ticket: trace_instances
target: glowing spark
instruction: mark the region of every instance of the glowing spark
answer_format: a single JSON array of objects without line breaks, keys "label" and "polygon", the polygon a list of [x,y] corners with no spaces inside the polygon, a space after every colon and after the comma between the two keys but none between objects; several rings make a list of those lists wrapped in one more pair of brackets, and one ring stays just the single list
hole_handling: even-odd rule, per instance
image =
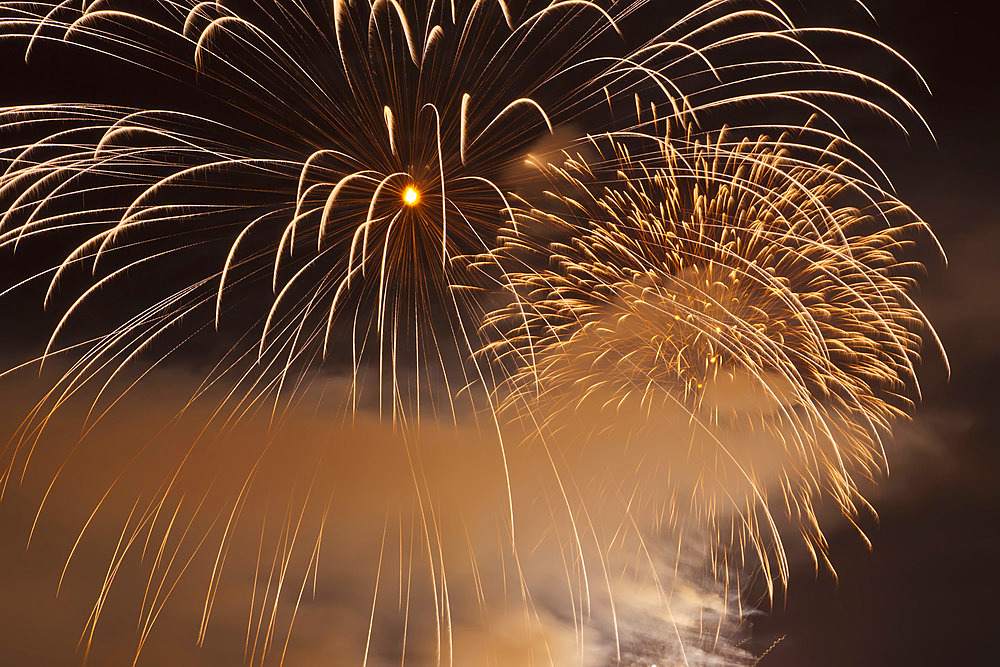
[{"label": "glowing spark", "polygon": [[418,190],[413,187],[406,187],[403,197],[403,201],[409,206],[414,206],[418,204],[420,199],[420,194]]}]

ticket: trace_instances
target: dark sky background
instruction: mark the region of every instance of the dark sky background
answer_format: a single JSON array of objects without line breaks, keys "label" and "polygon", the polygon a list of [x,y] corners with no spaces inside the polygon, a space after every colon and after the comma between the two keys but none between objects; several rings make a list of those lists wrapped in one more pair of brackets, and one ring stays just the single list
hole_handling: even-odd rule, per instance
[{"label": "dark sky background", "polygon": [[[838,568],[839,584],[823,573],[816,579],[810,563],[794,563],[790,590],[769,616],[754,620],[753,645],[758,653],[783,636],[761,665],[783,666],[974,665],[995,663],[997,626],[1000,487],[998,409],[1000,405],[1000,221],[1000,95],[996,25],[991,19],[993,3],[880,0],[867,3],[880,22],[873,28],[854,14],[846,21],[889,43],[914,63],[933,88],[933,96],[913,95],[913,101],[937,134],[938,144],[915,132],[910,142],[880,132],[855,136],[862,145],[871,146],[897,187],[898,195],[930,223],[949,256],[949,268],[932,261],[918,300],[938,330],[951,359],[953,376],[946,382],[941,362],[929,356],[923,372],[925,396],[914,423],[903,428],[889,450],[893,473],[872,496],[881,518],[863,526],[874,545],[870,553],[854,531],[829,529],[832,559]],[[46,99],[78,99],[86,88],[78,79],[60,80],[57,69],[42,62],[32,70],[17,67],[14,46],[0,44],[0,104]],[[7,321],[3,357],[30,336],[37,324]],[[833,15],[809,22],[843,25],[843,18]],[[0,536],[3,550],[24,538]],[[16,589],[0,590],[5,598]]]},{"label": "dark sky background", "polygon": [[893,142],[878,153],[901,197],[931,224],[949,256],[949,268],[931,262],[919,301],[943,338],[954,372],[947,383],[933,357],[925,365],[925,398],[912,428],[901,430],[888,456],[895,466],[874,499],[881,521],[871,529],[872,553],[850,530],[830,533],[833,561],[838,565],[839,586],[823,575],[816,581],[806,563],[794,575],[786,602],[757,624],[758,632],[786,637],[761,664],[777,666],[818,665],[995,665],[997,558],[1000,553],[997,409],[1000,405],[1000,344],[1000,207],[997,203],[1000,137],[1000,82],[991,2],[956,3],[887,1],[867,3],[880,22],[874,34],[903,53],[927,78],[934,95],[915,102],[938,137],[938,146],[919,136],[908,146]]}]

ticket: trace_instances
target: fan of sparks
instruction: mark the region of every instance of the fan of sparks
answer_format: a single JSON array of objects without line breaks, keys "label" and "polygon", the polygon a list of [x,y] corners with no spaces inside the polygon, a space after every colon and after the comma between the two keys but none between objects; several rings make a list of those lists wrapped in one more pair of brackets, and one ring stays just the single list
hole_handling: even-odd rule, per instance
[{"label": "fan of sparks", "polygon": [[[175,340],[198,339],[199,327],[227,331],[232,345],[208,384],[226,375],[250,403],[291,394],[324,359],[331,368],[351,370],[357,388],[374,376],[377,389],[366,391],[398,417],[450,407],[466,386],[495,384],[468,358],[483,342],[476,339],[482,291],[504,288],[503,275],[470,273],[467,257],[489,252],[509,217],[510,197],[533,187],[521,165],[528,152],[569,147],[596,132],[633,130],[643,125],[637,94],[674,118],[707,121],[750,100],[769,104],[770,120],[817,112],[837,131],[836,102],[859,104],[898,125],[894,115],[856,92],[873,89],[909,114],[904,98],[874,78],[823,61],[809,41],[830,36],[866,47],[872,39],[847,31],[798,28],[775,3],[707,2],[668,26],[650,20],[648,3],[544,2],[193,2],[184,0],[0,2],[0,37],[24,39],[28,59],[62,41],[175,79],[190,109],[126,108],[99,104],[63,103],[10,107],[0,111],[4,137],[0,244],[13,250],[34,243],[65,253],[30,281],[47,281],[46,308],[64,310],[42,357],[73,349],[77,359],[52,399],[101,377],[106,383],[131,361],[171,351]],[[93,306],[139,274],[158,276],[125,307]],[[73,327],[88,306],[111,314],[106,332]],[[771,54],[764,60],[746,62],[745,51]]]},{"label": "fan of sparks", "polygon": [[916,372],[922,338],[933,330],[909,295],[924,267],[913,259],[918,241],[937,247],[926,225],[901,202],[872,184],[859,163],[803,141],[809,129],[750,140],[726,133],[698,134],[689,129],[685,134],[595,138],[588,151],[540,167],[552,183],[545,200],[516,214],[519,224],[563,237],[543,251],[511,234],[502,253],[513,268],[508,275],[516,299],[490,314],[483,326],[505,333],[486,350],[515,369],[500,394],[501,411],[528,421],[537,437],[555,440],[572,458],[581,447],[632,447],[647,455],[637,476],[654,478],[644,487],[664,503],[663,513],[675,531],[707,528],[722,557],[739,553],[743,569],[748,553],[772,580],[785,580],[788,573],[781,526],[794,525],[817,562],[829,566],[816,501],[830,496],[848,518],[869,507],[859,492],[859,480],[871,480],[886,463],[881,441],[896,420],[908,414],[919,391]]}]

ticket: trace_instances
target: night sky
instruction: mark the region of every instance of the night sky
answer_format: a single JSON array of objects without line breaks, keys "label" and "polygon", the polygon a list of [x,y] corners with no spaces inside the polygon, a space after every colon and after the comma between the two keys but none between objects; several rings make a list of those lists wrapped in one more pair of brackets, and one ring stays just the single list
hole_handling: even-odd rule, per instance
[{"label": "night sky", "polygon": [[949,268],[931,262],[919,301],[939,331],[952,363],[953,377],[945,383],[938,363],[930,358],[925,368],[925,399],[911,428],[901,430],[888,456],[895,466],[874,500],[881,522],[869,532],[874,545],[871,554],[850,530],[831,535],[833,561],[838,564],[839,586],[822,576],[815,582],[809,565],[794,576],[787,601],[757,627],[785,638],[762,665],[986,665],[995,660],[991,637],[995,637],[997,582],[994,573],[1000,541],[997,518],[1000,501],[996,408],[1000,405],[998,328],[1000,324],[1000,301],[995,294],[1000,281],[1000,212],[995,199],[1000,139],[997,106],[1000,102],[994,30],[984,18],[991,13],[989,3],[876,2],[869,5],[880,22],[876,34],[908,57],[928,80],[934,94],[916,103],[938,137],[938,147],[921,137],[881,154],[901,197],[930,222],[949,256]]},{"label": "night sky", "polygon": [[[952,377],[946,381],[942,363],[930,353],[922,370],[924,397],[913,423],[901,426],[888,451],[892,474],[868,495],[880,516],[861,525],[874,545],[870,552],[856,532],[835,521],[826,529],[840,582],[824,572],[815,577],[811,562],[794,561],[788,595],[775,601],[771,614],[753,617],[750,645],[757,654],[781,639],[760,664],[767,666],[985,665],[994,663],[997,620],[1000,488],[1000,452],[996,422],[1000,399],[1000,207],[996,204],[1000,191],[1000,89],[996,26],[991,17],[992,3],[978,1],[961,3],[873,0],[867,3],[879,22],[874,27],[857,12],[814,14],[812,23],[858,28],[883,40],[906,56],[928,80],[934,96],[921,95],[918,87],[904,89],[937,135],[938,145],[915,129],[909,141],[878,128],[862,128],[853,138],[873,151],[897,187],[898,195],[932,226],[949,257],[949,267],[930,258],[918,301],[941,336],[951,361]],[[26,501],[13,498],[0,507],[0,564],[10,575],[0,575],[0,665],[64,664],[66,651],[24,653],[24,645],[46,643],[45,632],[31,627],[42,614],[52,623],[82,627],[78,604],[71,611],[36,601],[53,595],[55,580],[42,574],[62,567],[58,555],[24,553]],[[21,46],[0,42],[0,105],[101,95],[45,57],[26,67],[18,60]],[[0,359],[17,359],[52,325],[24,300],[14,299],[0,336]],[[155,85],[119,88],[130,76],[125,65],[107,68],[103,85],[139,102],[164,97]],[[0,383],[0,418],[14,425],[25,399]],[[18,604],[44,611],[19,619]],[[884,73],[893,81],[901,72]]]}]

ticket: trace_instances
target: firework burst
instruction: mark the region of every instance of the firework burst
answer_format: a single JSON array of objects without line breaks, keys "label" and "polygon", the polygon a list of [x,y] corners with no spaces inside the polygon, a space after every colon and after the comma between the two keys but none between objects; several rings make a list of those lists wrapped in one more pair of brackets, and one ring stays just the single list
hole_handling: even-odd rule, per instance
[{"label": "firework burst", "polygon": [[867,178],[855,162],[835,154],[836,145],[812,149],[797,136],[731,140],[726,132],[699,136],[689,133],[656,141],[658,148],[633,158],[625,140],[594,140],[591,160],[567,155],[564,165],[543,167],[552,184],[551,202],[518,212],[521,227],[574,231],[570,241],[553,243],[546,254],[509,236],[506,255],[531,270],[510,274],[518,298],[489,316],[485,325],[505,333],[488,351],[517,368],[501,398],[506,409],[537,426],[537,435],[561,442],[567,456],[577,457],[581,448],[608,446],[637,449],[647,458],[634,473],[653,502],[662,502],[665,525],[702,531],[746,568],[746,553],[757,559],[769,578],[787,579],[783,532],[799,532],[817,563],[829,564],[816,506],[827,496],[852,520],[866,505],[857,480],[873,478],[886,463],[881,441],[894,421],[907,416],[919,391],[915,371],[923,335],[934,332],[909,296],[923,267],[912,260],[917,239],[934,240],[922,220]]},{"label": "firework burst", "polygon": [[[649,122],[650,109],[639,107],[639,92],[661,117],[707,122],[746,101],[765,103],[772,124],[785,110],[819,112],[836,129],[837,102],[851,102],[899,122],[883,108],[850,90],[870,89],[906,111],[908,104],[885,83],[825,61],[809,43],[819,35],[869,44],[870,39],[847,31],[798,28],[776,4],[708,2],[669,25],[649,21],[647,3],[539,2],[238,2],[0,2],[0,35],[24,38],[28,58],[59,41],[138,65],[197,88],[187,109],[149,109],[73,103],[5,108],[0,118],[7,141],[0,190],[4,208],[0,243],[13,249],[37,242],[67,248],[51,267],[32,278],[47,282],[46,307],[64,310],[44,354],[77,349],[80,362],[60,385],[69,392],[98,376],[107,381],[132,360],[196,335],[200,325],[241,335],[208,383],[228,373],[250,402],[279,397],[324,360],[353,374],[356,384],[375,376],[377,401],[398,418],[406,405],[419,415],[422,395],[451,406],[462,386],[491,383],[467,362],[480,316],[477,292],[503,286],[503,278],[469,274],[465,257],[492,250],[514,194],[530,188],[520,161],[549,134],[547,150],[570,146],[594,132],[634,130]],[[143,298],[130,298],[128,309],[109,307],[116,326],[73,338],[75,320],[140,272],[158,276]]]}]

